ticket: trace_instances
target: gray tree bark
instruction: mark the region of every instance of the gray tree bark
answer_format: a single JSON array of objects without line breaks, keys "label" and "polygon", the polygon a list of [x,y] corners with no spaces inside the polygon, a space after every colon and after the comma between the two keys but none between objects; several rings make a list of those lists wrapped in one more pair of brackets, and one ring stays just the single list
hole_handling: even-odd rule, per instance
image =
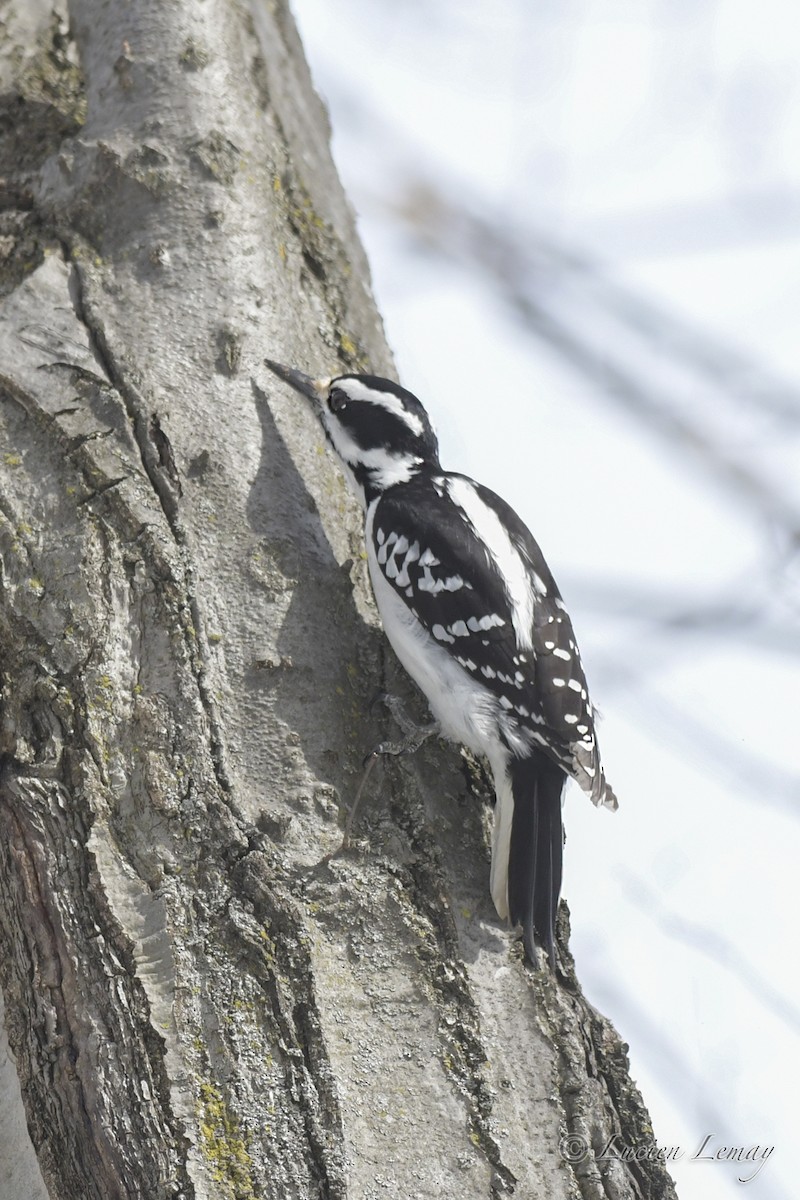
[{"label": "gray tree bark", "polygon": [[317,371],[392,367],[354,225],[329,155],[327,123],[285,3],[235,0],[8,0],[1,6],[0,381],[0,970],[8,1048],[0,1042],[0,1196],[68,1200],[372,1196],[672,1197],[672,1185],[660,1164],[579,1157],[561,1139],[583,1137],[596,1153],[613,1134],[630,1146],[653,1136],[617,1034],[584,1000],[573,971],[561,910],[561,975],[533,974],[493,915],[488,890],[486,785],[478,767],[442,745],[376,774],[354,849],[331,860],[366,750],[384,732],[368,701],[381,686],[410,691],[384,646],[367,585],[359,517],[308,413],[261,366],[265,354]]}]

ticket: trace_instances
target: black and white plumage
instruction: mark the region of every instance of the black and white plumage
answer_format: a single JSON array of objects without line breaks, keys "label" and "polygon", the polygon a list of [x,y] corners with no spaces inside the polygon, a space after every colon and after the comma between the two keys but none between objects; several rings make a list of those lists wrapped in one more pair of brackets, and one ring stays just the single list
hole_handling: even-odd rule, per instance
[{"label": "black and white plumage", "polygon": [[574,778],[595,804],[615,809],[618,801],[603,776],[594,725],[594,715],[569,615],[536,541],[511,507],[493,492],[464,476],[441,469],[436,436],[420,400],[394,382],[367,375],[348,375],[317,381],[300,372],[266,360],[271,369],[314,402],[328,438],[363,503],[369,572],[384,628],[398,658],[425,695],[443,734],[487,758],[496,790],[490,887],[498,915],[522,926],[526,951],[534,963],[536,936],[554,966],[554,925],[561,883],[563,837],[560,801],[566,776]]}]

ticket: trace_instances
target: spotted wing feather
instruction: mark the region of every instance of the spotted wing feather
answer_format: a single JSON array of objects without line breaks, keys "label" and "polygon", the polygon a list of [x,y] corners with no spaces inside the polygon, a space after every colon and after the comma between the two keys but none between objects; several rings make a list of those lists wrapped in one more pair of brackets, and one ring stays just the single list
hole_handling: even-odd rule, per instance
[{"label": "spotted wing feather", "polygon": [[[421,475],[403,487],[398,497],[389,489],[379,500],[372,527],[375,557],[383,575],[441,647],[500,701],[509,721],[531,745],[541,748],[590,795],[594,802],[617,807],[600,767],[591,705],[572,627],[549,569],[535,540],[513,510],[491,491],[460,475]],[[486,520],[497,518],[524,566],[533,594],[530,609],[510,595],[503,573],[478,529],[480,511],[474,524],[453,499],[464,495],[486,507]],[[526,608],[526,629],[520,629],[519,608]]]}]

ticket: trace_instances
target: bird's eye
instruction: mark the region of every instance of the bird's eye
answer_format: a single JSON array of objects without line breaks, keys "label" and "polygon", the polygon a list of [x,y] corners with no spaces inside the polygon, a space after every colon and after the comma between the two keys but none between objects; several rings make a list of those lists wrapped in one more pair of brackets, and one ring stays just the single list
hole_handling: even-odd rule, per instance
[{"label": "bird's eye", "polygon": [[332,388],[328,397],[328,404],[331,411],[337,413],[341,411],[345,408],[348,398],[344,390],[340,388]]}]

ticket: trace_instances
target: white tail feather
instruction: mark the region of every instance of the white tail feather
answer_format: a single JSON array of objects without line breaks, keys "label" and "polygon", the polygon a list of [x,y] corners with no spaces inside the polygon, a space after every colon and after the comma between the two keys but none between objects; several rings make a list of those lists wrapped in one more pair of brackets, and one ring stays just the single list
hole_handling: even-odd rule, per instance
[{"label": "white tail feather", "polygon": [[497,913],[503,919],[507,919],[509,914],[508,897],[508,874],[511,836],[514,808],[514,802],[511,783],[508,773],[504,770],[496,773],[495,777],[496,797],[492,841],[492,855],[490,879],[490,889]]}]

